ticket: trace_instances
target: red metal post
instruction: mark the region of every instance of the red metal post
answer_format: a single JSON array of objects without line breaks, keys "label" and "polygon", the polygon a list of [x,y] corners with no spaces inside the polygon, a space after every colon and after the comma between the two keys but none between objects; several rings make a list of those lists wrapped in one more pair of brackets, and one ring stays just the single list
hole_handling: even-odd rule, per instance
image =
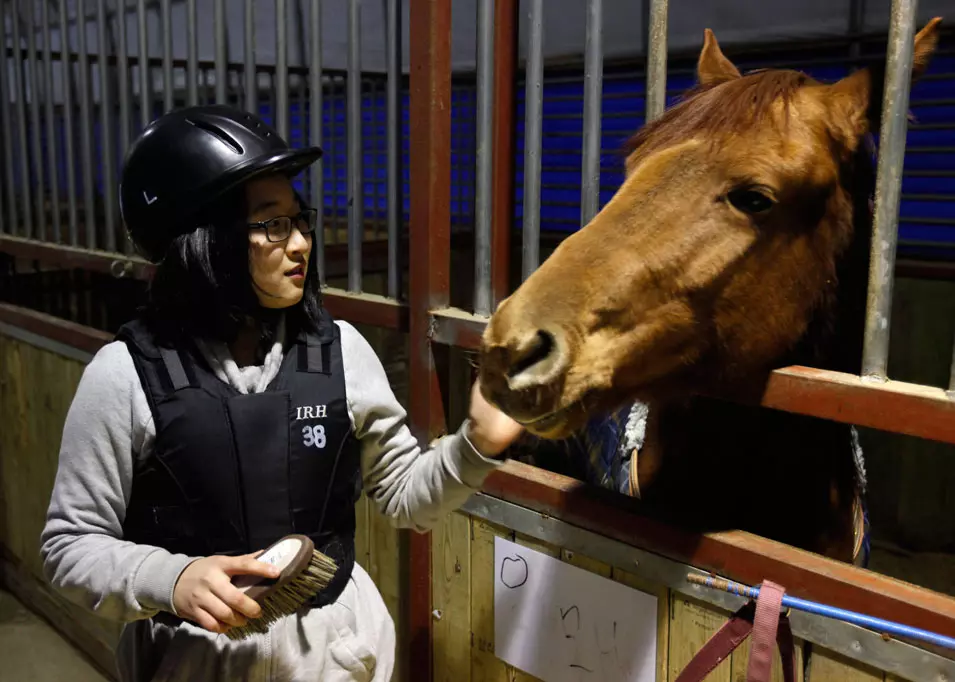
[{"label": "red metal post", "polygon": [[[410,373],[411,390],[409,407],[411,427],[420,441],[426,443],[446,430],[441,391],[430,339],[430,309],[446,307],[449,299],[450,236],[451,26],[451,4],[449,0],[410,0],[410,134],[410,277],[409,281]],[[432,680],[431,563],[431,534],[415,534],[410,537],[408,619],[410,643],[408,680]]]},{"label": "red metal post", "polygon": [[516,81],[516,65],[518,48],[519,0],[496,0],[494,34],[493,154],[491,264],[491,290],[493,307],[509,294],[510,238],[514,208]]}]

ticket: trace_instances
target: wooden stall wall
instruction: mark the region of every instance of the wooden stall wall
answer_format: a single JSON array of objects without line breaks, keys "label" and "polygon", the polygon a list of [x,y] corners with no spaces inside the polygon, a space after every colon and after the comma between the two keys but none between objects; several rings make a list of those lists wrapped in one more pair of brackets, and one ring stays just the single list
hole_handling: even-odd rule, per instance
[{"label": "wooden stall wall", "polygon": [[121,626],[104,620],[69,602],[55,593],[43,575],[39,552],[39,536],[44,524],[57,466],[62,425],[86,363],[35,346],[0,333],[0,561],[2,582],[25,603],[52,623],[107,673],[115,677],[114,650]]},{"label": "wooden stall wall", "polygon": [[[638,575],[555,545],[543,542],[469,514],[456,512],[447,516],[433,533],[432,554],[435,682],[528,682],[539,679],[509,665],[495,656],[494,607],[494,538],[499,536],[562,560],[592,573],[656,596],[658,605],[656,682],[673,682],[693,656],[728,619],[731,613],[649,582]],[[796,652],[797,682],[896,682],[900,679],[797,639]],[[708,682],[745,682],[749,645],[748,639],[706,678]],[[783,682],[782,666],[776,651],[772,682]]]}]

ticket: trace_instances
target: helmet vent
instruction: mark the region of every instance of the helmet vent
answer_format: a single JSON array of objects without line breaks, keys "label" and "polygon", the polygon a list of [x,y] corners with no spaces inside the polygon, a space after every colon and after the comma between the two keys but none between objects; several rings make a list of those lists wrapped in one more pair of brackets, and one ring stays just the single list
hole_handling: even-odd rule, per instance
[{"label": "helmet vent", "polygon": [[244,150],[237,140],[231,136],[219,127],[201,119],[195,120],[186,117],[185,121],[194,126],[207,132],[215,137],[237,154],[243,154]]}]

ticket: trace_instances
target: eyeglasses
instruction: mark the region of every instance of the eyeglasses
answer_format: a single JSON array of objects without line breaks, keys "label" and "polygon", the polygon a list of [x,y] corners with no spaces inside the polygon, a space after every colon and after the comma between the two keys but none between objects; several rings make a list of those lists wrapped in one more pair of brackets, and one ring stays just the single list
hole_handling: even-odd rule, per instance
[{"label": "eyeglasses", "polygon": [[260,229],[265,230],[267,240],[271,242],[280,242],[288,239],[291,234],[293,225],[304,235],[312,233],[316,229],[317,223],[317,209],[309,208],[302,211],[297,216],[279,216],[266,221],[251,223],[247,224],[249,229]]}]

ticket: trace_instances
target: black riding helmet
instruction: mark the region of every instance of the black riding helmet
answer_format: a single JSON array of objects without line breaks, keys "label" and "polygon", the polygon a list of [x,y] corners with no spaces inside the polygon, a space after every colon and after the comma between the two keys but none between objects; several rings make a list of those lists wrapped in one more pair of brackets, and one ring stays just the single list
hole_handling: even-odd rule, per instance
[{"label": "black riding helmet", "polygon": [[142,254],[152,262],[161,260],[173,239],[196,228],[193,220],[198,211],[241,183],[263,173],[284,172],[291,178],[322,157],[321,147],[292,150],[279,134],[256,115],[223,105],[209,105],[181,109],[170,112],[153,121],[132,144],[126,155],[120,183],[120,206],[122,218],[132,240]]}]

